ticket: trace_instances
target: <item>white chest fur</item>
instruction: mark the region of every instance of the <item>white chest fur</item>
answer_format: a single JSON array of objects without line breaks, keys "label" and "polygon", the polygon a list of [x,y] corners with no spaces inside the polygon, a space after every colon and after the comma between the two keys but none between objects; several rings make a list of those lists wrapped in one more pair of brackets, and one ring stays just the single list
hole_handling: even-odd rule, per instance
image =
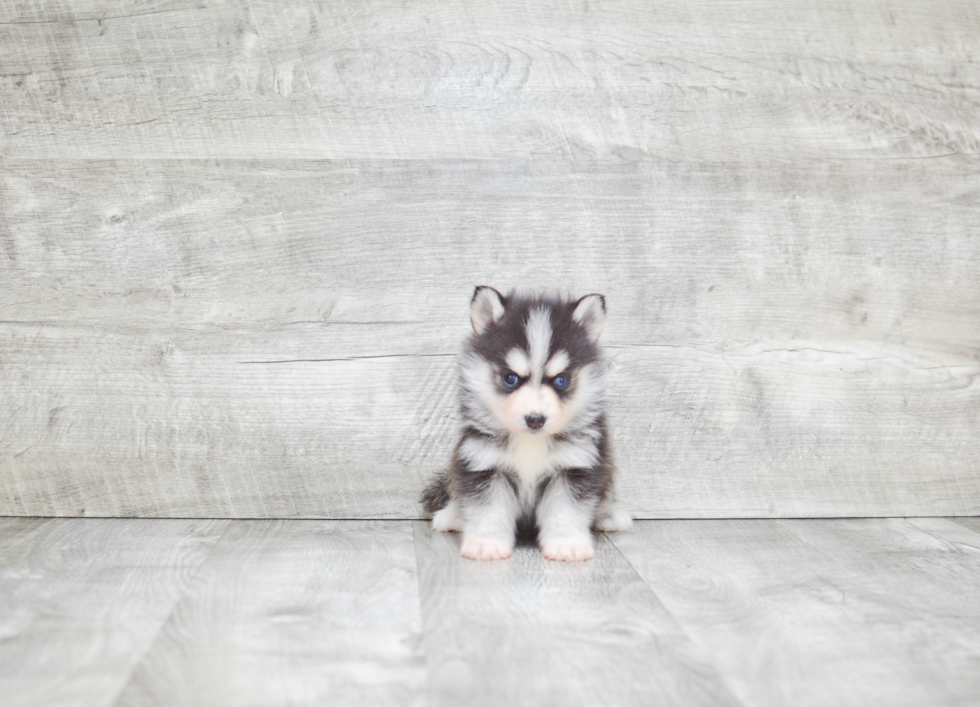
[{"label": "white chest fur", "polygon": [[528,436],[512,437],[505,453],[508,458],[509,465],[517,474],[524,486],[533,487],[541,476],[555,468],[556,452],[549,437],[543,436]]},{"label": "white chest fur", "polygon": [[569,442],[555,442],[553,438],[544,435],[538,436],[513,436],[504,447],[490,441],[476,438],[466,439],[460,449],[461,455],[472,471],[480,471],[496,468],[515,472],[525,490],[533,489],[543,476],[558,469],[590,467],[597,463],[598,455],[595,445],[588,441]]}]

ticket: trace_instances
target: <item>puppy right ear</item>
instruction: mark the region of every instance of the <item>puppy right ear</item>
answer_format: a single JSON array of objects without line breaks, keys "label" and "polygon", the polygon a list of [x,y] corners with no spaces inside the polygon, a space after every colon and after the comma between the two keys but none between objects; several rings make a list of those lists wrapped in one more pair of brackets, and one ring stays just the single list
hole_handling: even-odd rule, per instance
[{"label": "puppy right ear", "polygon": [[472,325],[476,334],[481,334],[488,325],[500,319],[505,310],[505,302],[503,296],[494,288],[487,286],[479,286],[475,289],[471,304],[470,312]]},{"label": "puppy right ear", "polygon": [[573,320],[582,325],[588,335],[593,341],[597,340],[604,324],[606,315],[605,298],[599,294],[591,294],[583,297],[577,302],[573,314]]}]

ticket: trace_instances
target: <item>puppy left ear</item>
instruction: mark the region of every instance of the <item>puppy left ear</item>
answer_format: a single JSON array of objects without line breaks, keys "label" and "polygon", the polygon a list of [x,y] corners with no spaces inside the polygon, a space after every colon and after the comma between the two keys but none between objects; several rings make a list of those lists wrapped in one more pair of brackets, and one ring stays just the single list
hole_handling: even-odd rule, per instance
[{"label": "puppy left ear", "polygon": [[604,296],[598,294],[590,294],[581,298],[576,304],[573,314],[573,320],[581,324],[590,338],[595,342],[598,338],[604,325],[606,312]]},{"label": "puppy left ear", "polygon": [[506,308],[504,297],[497,290],[488,286],[477,286],[471,301],[471,320],[474,331],[479,336],[488,326],[502,317]]}]

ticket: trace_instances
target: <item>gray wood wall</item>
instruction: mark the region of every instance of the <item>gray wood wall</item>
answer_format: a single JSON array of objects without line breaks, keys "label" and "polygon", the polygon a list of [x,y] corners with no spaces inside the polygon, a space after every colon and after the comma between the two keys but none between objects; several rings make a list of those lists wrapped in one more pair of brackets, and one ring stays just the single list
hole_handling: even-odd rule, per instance
[{"label": "gray wood wall", "polygon": [[453,357],[468,329],[467,301],[476,283],[606,293],[610,312],[604,339],[613,363],[611,410],[624,504],[638,517],[739,517],[979,514],[980,489],[980,7],[972,1],[800,1],[412,2],[89,2],[0,4],[0,515],[411,518],[423,479],[446,462],[456,431]]}]

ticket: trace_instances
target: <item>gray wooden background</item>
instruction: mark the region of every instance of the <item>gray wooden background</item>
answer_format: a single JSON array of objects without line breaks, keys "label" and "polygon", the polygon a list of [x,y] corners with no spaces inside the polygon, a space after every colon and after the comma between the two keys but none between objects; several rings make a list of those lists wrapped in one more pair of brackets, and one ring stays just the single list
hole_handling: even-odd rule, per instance
[{"label": "gray wooden background", "polygon": [[456,432],[453,355],[468,330],[468,301],[474,284],[606,293],[610,315],[604,337],[613,365],[611,411],[624,505],[639,518],[980,514],[980,7],[974,1],[706,0],[374,2],[4,2],[0,17],[0,515],[412,518],[422,481],[447,460]]}]

